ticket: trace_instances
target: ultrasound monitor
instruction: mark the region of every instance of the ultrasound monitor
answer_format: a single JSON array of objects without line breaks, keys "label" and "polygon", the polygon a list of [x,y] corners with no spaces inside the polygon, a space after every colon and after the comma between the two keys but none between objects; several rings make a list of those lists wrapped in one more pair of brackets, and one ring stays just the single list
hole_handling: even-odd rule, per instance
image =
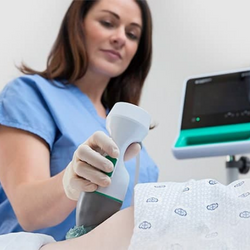
[{"label": "ultrasound monitor", "polygon": [[182,108],[179,134],[172,149],[175,157],[179,159],[203,157],[250,153],[250,69],[243,69],[241,70],[204,75],[196,77],[192,77],[185,81],[185,84]]}]

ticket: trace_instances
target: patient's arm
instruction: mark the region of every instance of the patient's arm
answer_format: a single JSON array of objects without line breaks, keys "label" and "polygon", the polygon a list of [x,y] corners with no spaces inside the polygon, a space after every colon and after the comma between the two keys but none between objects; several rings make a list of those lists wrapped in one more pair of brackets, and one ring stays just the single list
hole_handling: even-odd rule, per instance
[{"label": "patient's arm", "polygon": [[129,208],[120,211],[115,214],[100,225],[87,234],[78,238],[73,239],[60,242],[52,243],[44,246],[39,250],[83,250],[87,249],[96,250],[102,249],[113,250],[111,249],[117,250],[128,249],[133,231],[134,221],[133,208]]}]

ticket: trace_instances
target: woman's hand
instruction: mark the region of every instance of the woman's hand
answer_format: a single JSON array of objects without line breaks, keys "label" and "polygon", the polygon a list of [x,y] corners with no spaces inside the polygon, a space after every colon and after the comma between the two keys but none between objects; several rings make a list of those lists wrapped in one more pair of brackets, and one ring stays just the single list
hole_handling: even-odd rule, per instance
[{"label": "woman's hand", "polygon": [[[113,166],[112,162],[102,155],[106,154],[113,158],[118,158],[119,154],[119,150],[117,146],[113,140],[103,132],[98,131],[92,135],[89,139],[79,146],[75,152],[72,160],[68,165],[66,169],[63,178],[63,184],[65,192],[68,198],[73,200],[77,200],[82,192],[92,192],[96,190],[98,186],[105,187],[109,186],[111,182],[110,177],[103,172],[107,172],[108,173],[113,171]],[[141,146],[137,143],[132,143],[128,148],[125,154],[124,160],[128,160],[132,158],[140,152]]]}]

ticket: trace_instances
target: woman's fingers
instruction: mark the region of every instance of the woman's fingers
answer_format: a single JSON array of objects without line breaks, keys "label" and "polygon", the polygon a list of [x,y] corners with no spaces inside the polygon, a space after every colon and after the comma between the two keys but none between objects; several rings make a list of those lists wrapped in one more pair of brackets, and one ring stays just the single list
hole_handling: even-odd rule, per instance
[{"label": "woman's fingers", "polygon": [[99,153],[95,151],[87,145],[85,144],[81,144],[83,145],[80,145],[75,154],[75,161],[74,168],[76,172],[76,167],[79,168],[81,168],[77,165],[82,165],[81,162],[83,162],[88,163],[85,165],[88,165],[93,166],[91,167],[106,172],[112,172],[113,170],[113,166],[112,162]]},{"label": "woman's fingers", "polygon": [[111,157],[114,158],[118,158],[119,154],[119,150],[117,146],[113,140],[103,132],[99,131],[97,132],[95,132],[86,142],[86,144],[90,146],[90,148],[91,148],[97,151],[99,150],[102,152],[100,152],[101,154],[105,153]]},{"label": "woman's fingers", "polygon": [[97,188],[98,187],[97,185],[93,183],[88,180],[83,179],[76,176],[74,177],[72,177],[70,181],[70,185],[73,190],[78,190],[77,198],[80,194],[82,192],[94,192]]},{"label": "woman's fingers", "polygon": [[79,161],[78,163],[74,165],[74,170],[77,175],[78,176],[82,178],[82,180],[86,180],[90,181],[90,182],[102,187],[106,187],[111,184],[111,180],[109,176],[99,170],[98,170],[92,166],[91,166],[85,162],[83,162]]}]

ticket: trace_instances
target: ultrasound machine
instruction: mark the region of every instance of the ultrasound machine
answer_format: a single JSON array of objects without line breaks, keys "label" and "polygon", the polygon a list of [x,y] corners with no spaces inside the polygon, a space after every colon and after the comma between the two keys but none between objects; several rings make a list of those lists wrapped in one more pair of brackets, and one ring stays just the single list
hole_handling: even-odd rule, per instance
[{"label": "ultrasound machine", "polygon": [[202,75],[190,78],[185,81],[181,112],[179,133],[172,148],[172,152],[177,159],[182,159],[206,157],[221,156],[227,156],[226,164],[227,172],[227,182],[230,183],[238,178],[239,172],[243,174],[248,172],[250,167],[250,162],[248,157],[242,156],[236,161],[236,155],[250,153],[250,69],[241,69],[239,70],[231,71],[212,74]]}]

